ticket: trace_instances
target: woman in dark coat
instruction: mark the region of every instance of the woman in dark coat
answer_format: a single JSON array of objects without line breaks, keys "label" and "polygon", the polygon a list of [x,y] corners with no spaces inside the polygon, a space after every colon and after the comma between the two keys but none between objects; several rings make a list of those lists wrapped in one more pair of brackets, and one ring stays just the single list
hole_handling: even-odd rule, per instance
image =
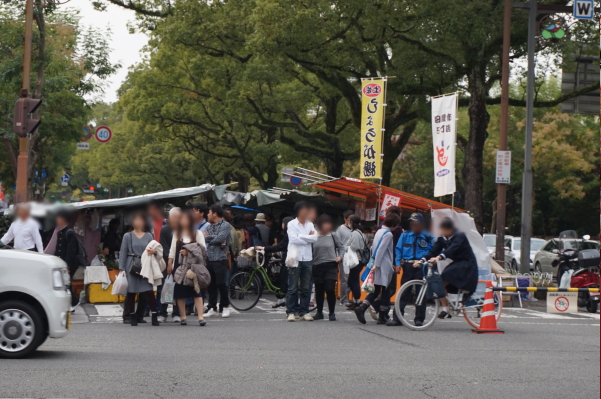
[{"label": "woman in dark coat", "polygon": [[279,282],[280,291],[285,295],[281,298],[278,298],[278,301],[271,308],[275,308],[286,305],[286,296],[288,285],[287,283],[288,279],[288,269],[285,265],[285,262],[287,254],[288,242],[289,242],[287,234],[287,224],[294,218],[290,217],[287,217],[282,220],[281,238],[275,246],[257,247],[257,249],[263,249],[267,255],[269,253],[281,252],[282,265],[280,269]]},{"label": "woman in dark coat", "polygon": [[[449,218],[444,218],[440,225],[441,237],[438,238],[431,251],[424,257],[424,262],[427,258],[429,263],[433,263],[447,259],[452,259],[452,262],[441,272],[441,277],[444,282],[447,293],[457,294],[461,289],[470,295],[475,291],[478,283],[478,268],[476,258],[465,234],[456,230],[453,221]],[[442,319],[451,317],[448,313],[448,300],[445,298],[440,299],[442,307],[442,311],[438,317]]]}]

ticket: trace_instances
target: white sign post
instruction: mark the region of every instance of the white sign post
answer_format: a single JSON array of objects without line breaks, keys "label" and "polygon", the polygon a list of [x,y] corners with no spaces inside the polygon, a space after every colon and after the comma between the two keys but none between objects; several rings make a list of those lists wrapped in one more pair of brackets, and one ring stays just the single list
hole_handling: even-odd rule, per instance
[{"label": "white sign post", "polygon": [[579,19],[593,20],[594,14],[594,0],[574,0],[573,7],[573,17]]},{"label": "white sign post", "polygon": [[456,130],[457,110],[457,103],[458,97],[455,92],[454,94],[432,98],[432,127],[434,158],[434,197],[441,197],[456,192],[455,175]]},{"label": "white sign post", "polygon": [[496,184],[510,184],[511,164],[511,151],[497,151],[496,166]]}]

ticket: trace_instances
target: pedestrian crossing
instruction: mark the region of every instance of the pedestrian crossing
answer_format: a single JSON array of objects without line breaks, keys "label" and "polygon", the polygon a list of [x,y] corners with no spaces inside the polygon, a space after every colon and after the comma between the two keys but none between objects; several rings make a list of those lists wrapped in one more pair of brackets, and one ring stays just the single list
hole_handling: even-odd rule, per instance
[{"label": "pedestrian crossing", "polygon": [[[600,313],[593,314],[585,312],[581,312],[574,314],[555,314],[529,308],[504,308],[500,323],[540,324],[565,324],[570,321],[576,325],[588,324],[587,325],[599,326]],[[261,298],[255,307],[249,311],[239,311],[231,307],[231,319],[239,321],[266,320],[261,316],[268,316],[267,321],[284,321],[286,312],[285,307],[272,308],[276,302],[266,298]],[[122,304],[85,304],[85,311],[89,320],[84,322],[97,323],[122,323]],[[342,320],[355,320],[355,315],[339,305],[337,311],[337,319]],[[451,322],[464,322],[463,318],[453,318]],[[172,315],[173,305],[168,305],[168,314]],[[219,317],[212,320],[219,320]],[[83,310],[78,309],[83,314]]]}]

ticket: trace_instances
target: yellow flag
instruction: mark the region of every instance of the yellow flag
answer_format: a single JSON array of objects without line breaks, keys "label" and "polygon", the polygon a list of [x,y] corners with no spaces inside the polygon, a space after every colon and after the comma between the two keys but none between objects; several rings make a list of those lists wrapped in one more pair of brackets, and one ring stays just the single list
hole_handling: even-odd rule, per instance
[{"label": "yellow flag", "polygon": [[379,179],[382,175],[382,143],[385,109],[385,100],[386,80],[381,78],[362,79],[362,102],[361,125],[361,162],[360,166],[361,170],[361,178],[368,179]]}]

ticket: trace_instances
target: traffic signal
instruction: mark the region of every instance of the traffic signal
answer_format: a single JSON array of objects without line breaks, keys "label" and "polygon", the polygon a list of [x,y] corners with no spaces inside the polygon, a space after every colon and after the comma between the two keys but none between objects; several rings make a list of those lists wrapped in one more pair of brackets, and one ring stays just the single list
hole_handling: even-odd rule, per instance
[{"label": "traffic signal", "polygon": [[41,100],[25,97],[17,100],[15,104],[14,119],[14,132],[20,137],[26,137],[28,134],[33,132],[40,125],[40,120],[29,118],[29,115],[36,111],[41,104]]}]

